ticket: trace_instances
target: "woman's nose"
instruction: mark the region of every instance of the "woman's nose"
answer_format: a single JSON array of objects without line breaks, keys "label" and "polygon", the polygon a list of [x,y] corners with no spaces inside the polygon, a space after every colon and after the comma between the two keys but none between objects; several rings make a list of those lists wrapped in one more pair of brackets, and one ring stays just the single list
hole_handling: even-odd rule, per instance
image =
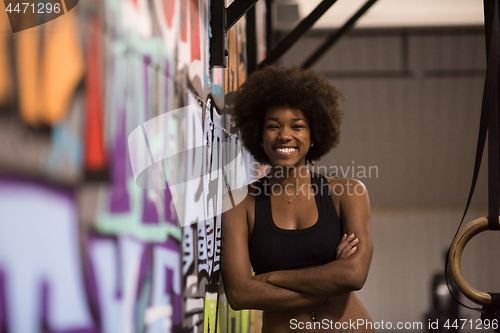
[{"label": "woman's nose", "polygon": [[284,140],[291,140],[292,135],[291,134],[291,129],[287,127],[283,127],[280,131],[280,138]]}]

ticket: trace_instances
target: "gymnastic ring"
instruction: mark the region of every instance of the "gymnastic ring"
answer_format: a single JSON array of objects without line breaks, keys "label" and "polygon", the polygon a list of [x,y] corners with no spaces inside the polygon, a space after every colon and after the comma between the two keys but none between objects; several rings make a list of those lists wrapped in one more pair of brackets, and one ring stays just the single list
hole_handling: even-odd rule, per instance
[{"label": "gymnastic ring", "polygon": [[[454,239],[450,248],[449,257],[449,262],[452,276],[459,289],[468,299],[478,304],[485,306],[490,305],[492,300],[491,295],[477,290],[467,283],[467,282],[463,276],[461,268],[461,260],[463,249],[472,237],[488,229],[488,220],[486,217],[482,217],[475,220],[466,225],[466,227]],[[499,222],[500,224],[500,217]]]}]

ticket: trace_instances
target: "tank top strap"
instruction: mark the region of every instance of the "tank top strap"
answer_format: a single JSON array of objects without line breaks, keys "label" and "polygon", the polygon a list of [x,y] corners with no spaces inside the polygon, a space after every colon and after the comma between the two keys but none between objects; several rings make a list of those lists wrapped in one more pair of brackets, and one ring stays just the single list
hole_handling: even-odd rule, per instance
[{"label": "tank top strap", "polygon": [[265,227],[264,221],[266,221],[268,217],[266,213],[266,200],[269,193],[269,182],[266,175],[256,181],[254,184],[255,194],[255,217],[252,238],[256,233],[260,233]]},{"label": "tank top strap", "polygon": [[311,173],[312,177],[311,178],[311,182],[314,190],[317,197],[321,198],[321,200],[320,200],[323,205],[327,204],[327,200],[332,201],[329,184],[325,176],[312,172]]},{"label": "tank top strap", "polygon": [[312,177],[313,181],[311,183],[316,184],[319,196],[316,196],[320,198],[321,205],[326,214],[325,216],[339,220],[340,220],[333,202],[330,185],[327,178],[323,175],[311,172],[313,176]]}]

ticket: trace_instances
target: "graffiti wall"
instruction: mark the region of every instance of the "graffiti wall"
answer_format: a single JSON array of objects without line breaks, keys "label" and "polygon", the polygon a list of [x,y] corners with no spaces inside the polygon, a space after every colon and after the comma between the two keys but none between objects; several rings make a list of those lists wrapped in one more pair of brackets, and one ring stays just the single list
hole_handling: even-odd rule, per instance
[{"label": "graffiti wall", "polygon": [[[252,160],[231,127],[232,97],[246,77],[246,38],[244,17],[227,34],[228,68],[209,68],[210,6],[209,0],[87,0],[53,21],[12,34],[4,3],[0,4],[0,124],[0,243],[0,332],[260,332],[260,311],[233,311],[226,300],[220,274],[221,222],[222,198],[228,189],[242,187],[255,179],[250,164]],[[266,5],[258,2],[260,16]]]}]

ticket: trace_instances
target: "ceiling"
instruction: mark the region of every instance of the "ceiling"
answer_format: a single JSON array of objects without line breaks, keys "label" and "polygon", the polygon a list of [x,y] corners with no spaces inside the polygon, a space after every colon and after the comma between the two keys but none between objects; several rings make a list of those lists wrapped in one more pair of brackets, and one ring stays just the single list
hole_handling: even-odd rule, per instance
[{"label": "ceiling", "polygon": [[[413,27],[426,27],[430,26],[434,27],[445,26],[474,26],[483,25],[483,0],[378,0],[369,10],[357,23],[355,27],[370,28]],[[315,25],[314,28],[326,29],[339,27],[357,11],[367,0],[338,0],[323,16]],[[291,0],[299,5],[299,14],[301,18],[306,17],[322,0]],[[279,2],[291,2],[288,0],[282,1]]]}]

